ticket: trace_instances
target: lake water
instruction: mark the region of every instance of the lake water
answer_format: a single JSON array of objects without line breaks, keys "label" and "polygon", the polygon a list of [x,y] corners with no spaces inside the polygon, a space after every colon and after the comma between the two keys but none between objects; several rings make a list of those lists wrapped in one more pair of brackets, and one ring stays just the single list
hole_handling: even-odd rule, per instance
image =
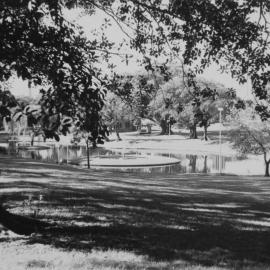
[{"label": "lake water", "polygon": [[[129,149],[109,150],[102,148],[91,150],[91,158],[98,157],[110,157],[130,155],[139,157],[143,155],[151,156],[156,155],[175,158],[179,160],[179,164],[164,166],[145,167],[137,168],[109,168],[111,170],[148,173],[162,173],[166,174],[181,173],[200,173],[204,174],[211,173],[219,173],[219,164],[221,164],[221,170],[225,173],[227,165],[238,159],[229,157],[221,157],[221,162],[219,162],[219,156],[215,155],[195,155],[187,154],[157,153],[139,149],[134,151]],[[82,146],[62,146],[58,147],[51,145],[49,149],[36,150],[32,151],[24,150],[19,150],[17,154],[18,157],[29,158],[52,163],[67,164],[67,163],[72,164],[76,163],[79,166],[85,167],[80,160],[84,157],[86,157],[86,147]],[[98,169],[104,169],[109,170],[106,168],[98,167]]]}]

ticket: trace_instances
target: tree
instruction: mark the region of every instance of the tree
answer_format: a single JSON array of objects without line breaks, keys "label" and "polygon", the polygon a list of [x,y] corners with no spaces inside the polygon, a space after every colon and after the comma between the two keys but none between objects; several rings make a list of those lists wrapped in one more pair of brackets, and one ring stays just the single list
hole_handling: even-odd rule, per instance
[{"label": "tree", "polygon": [[109,91],[114,94],[114,99],[116,102],[116,97],[119,97],[118,102],[123,107],[119,110],[126,109],[126,116],[131,120],[139,120],[136,122],[140,123],[140,118],[147,118],[151,117],[151,111],[150,104],[156,93],[156,89],[153,82],[151,77],[147,74],[143,73],[141,74],[137,74],[133,76],[129,75],[116,76],[108,87]]},{"label": "tree", "polygon": [[181,125],[189,129],[190,133],[190,139],[197,139],[198,137],[197,132],[198,118],[196,112],[196,111],[192,105],[191,104],[187,104],[179,116],[179,120],[178,120]]},{"label": "tree", "polygon": [[[31,104],[21,107],[17,108],[17,109],[12,116],[12,118],[15,122],[20,123],[22,119],[26,119],[26,128],[30,129],[31,141],[31,146],[33,146],[35,137],[42,135],[44,142],[45,142],[47,138],[52,138],[59,142],[60,138],[59,135],[62,126],[63,129],[63,120],[61,124],[59,114],[52,114],[49,116],[44,115],[41,111],[41,107],[37,104]],[[46,119],[47,116],[50,119]],[[17,133],[20,135],[20,132]]]},{"label": "tree", "polygon": [[197,127],[199,126],[204,128],[204,139],[208,141],[207,130],[210,125],[218,121],[218,107],[222,106],[226,115],[231,109],[242,101],[236,97],[234,89],[226,89],[224,86],[214,82],[210,82],[200,78],[196,78],[192,77],[191,80],[187,80],[182,71],[173,66],[173,70],[171,73],[172,78],[167,82],[161,83],[155,99],[152,100],[151,105],[153,110],[152,113],[157,119],[169,119],[170,117],[176,120],[176,122],[190,130],[190,138],[197,139]]},{"label": "tree", "polygon": [[[194,70],[199,73],[212,62],[217,62],[223,70],[227,70],[240,82],[245,82],[247,75],[252,80],[254,92],[262,99],[267,99],[267,94],[265,90],[266,82],[269,75],[265,68],[269,63],[269,55],[267,50],[268,24],[265,16],[269,11],[269,4],[266,0],[258,1],[198,1],[192,0],[170,1],[166,4],[159,0],[150,1],[134,0],[118,1],[112,0],[108,1],[98,0],[81,1],[25,0],[18,3],[6,0],[1,3],[3,18],[0,29],[4,37],[0,46],[2,50],[1,67],[2,67],[1,78],[8,78],[12,70],[16,70],[19,75],[26,79],[31,79],[35,83],[40,83],[41,73],[52,83],[55,95],[63,97],[62,92],[68,92],[67,104],[63,107],[69,107],[73,110],[70,100],[74,92],[74,86],[67,91],[67,85],[75,84],[73,80],[68,81],[65,75],[63,83],[57,91],[55,86],[60,84],[59,79],[63,73],[76,70],[75,62],[80,66],[84,66],[87,56],[92,70],[97,57],[96,50],[108,52],[111,45],[105,37],[100,43],[95,40],[88,42],[78,34],[78,28],[65,20],[61,12],[65,6],[70,8],[74,5],[81,5],[92,15],[97,9],[101,10],[115,21],[131,39],[130,45],[145,55],[143,65],[149,71],[153,71],[152,59],[164,55],[165,64],[170,57],[183,57],[184,63],[191,64],[198,60]],[[267,106],[258,103],[257,109],[263,117],[267,117]],[[166,77],[166,65],[156,65]],[[96,72],[86,72],[83,76],[95,76]],[[133,32],[131,36],[123,27],[123,25]],[[62,113],[62,106],[54,106]],[[92,99],[97,101],[101,98],[97,96]]]},{"label": "tree", "polygon": [[9,121],[11,116],[11,111],[10,109],[18,105],[17,104],[15,97],[8,91],[1,91],[0,89],[0,114],[2,118],[7,118]]},{"label": "tree", "polygon": [[105,104],[102,111],[102,118],[104,119],[104,123],[110,130],[114,130],[116,134],[118,140],[120,141],[121,139],[119,132],[119,127],[122,121],[123,122],[127,121],[131,123],[132,123],[134,119],[134,116],[130,106],[129,106],[118,96],[113,93],[108,93],[105,100]]},{"label": "tree", "polygon": [[230,118],[232,125],[236,127],[231,133],[231,139],[232,137],[234,147],[242,154],[256,154],[254,155],[262,154],[264,158],[265,168],[265,176],[270,176],[269,170],[270,160],[269,154],[270,150],[270,124],[269,120],[264,121],[262,122],[258,114],[254,109],[254,104],[253,107],[248,107],[247,109],[235,112]]},{"label": "tree", "polygon": [[[100,111],[103,105],[103,100],[105,93],[105,85],[106,81],[102,74],[93,66],[97,61],[97,56],[95,50],[98,45],[96,40],[88,41],[79,27],[65,20],[63,14],[64,2],[60,1],[44,0],[26,0],[24,1],[1,1],[0,6],[0,29],[1,37],[0,46],[1,50],[0,57],[0,81],[4,81],[10,78],[13,72],[25,80],[28,80],[35,84],[43,85],[44,79],[47,83],[47,90],[43,87],[41,100],[40,102],[45,136],[49,138],[54,137],[59,130],[61,121],[58,121],[53,130],[46,130],[52,117],[57,117],[60,119],[67,116],[72,117],[75,121],[78,117],[86,129],[92,133],[92,138],[97,142],[99,134],[97,132],[100,128],[96,127],[100,124]],[[82,110],[87,111],[87,118],[92,120],[86,124],[80,115]],[[105,42],[99,46],[110,46]]]},{"label": "tree", "polygon": [[[101,120],[101,111],[106,90],[105,86],[107,82],[105,77],[95,66],[99,58],[96,51],[110,46],[107,40],[100,42],[94,39],[90,41],[85,37],[81,28],[65,19],[63,13],[66,1],[58,0],[25,0],[19,1],[2,0],[0,4],[0,82],[6,82],[14,73],[19,77],[36,85],[42,85],[41,98],[39,103],[41,117],[42,131],[46,138],[58,138],[59,133],[66,134],[70,124],[66,125],[64,121],[67,117],[71,118],[73,123],[78,123],[78,128],[87,133],[87,146],[90,141],[94,145],[103,142],[104,129]],[[6,107],[5,103],[2,108]]]},{"label": "tree", "polygon": [[134,107],[136,116],[141,118],[145,118],[149,116],[149,105],[154,93],[155,93],[155,89],[153,84],[146,76],[140,75],[136,78],[136,85],[135,83],[136,90],[133,94],[133,100],[135,105]]},{"label": "tree", "polygon": [[[269,66],[270,61],[269,40],[269,24],[270,4],[268,0],[245,0],[241,1],[235,0],[224,1],[216,0],[172,0],[168,1],[152,0],[145,0],[105,1],[87,1],[79,0],[75,2],[87,8],[93,13],[95,9],[101,10],[110,17],[114,19],[129,38],[131,47],[144,54],[143,64],[148,71],[154,70],[153,62],[162,55],[165,64],[168,59],[176,58],[183,64],[190,66],[195,73],[199,74],[212,63],[216,63],[222,72],[230,73],[240,83],[244,83],[247,79],[251,79],[253,91],[258,98],[270,102],[266,87],[270,77]],[[268,107],[264,103],[258,102],[256,109],[263,119],[270,117]]]},{"label": "tree", "polygon": [[9,90],[7,90],[7,86],[5,83],[1,83],[0,86],[0,117],[2,124],[3,122],[4,121],[9,122],[11,121],[12,113],[12,109],[14,109],[18,104],[15,97],[11,94]]},{"label": "tree", "polygon": [[202,81],[200,82],[204,88],[201,88],[199,95],[199,100],[192,105],[195,106],[195,113],[194,117],[197,119],[198,125],[204,129],[204,140],[208,140],[208,128],[211,124],[219,122],[219,108],[221,107],[225,116],[229,115],[234,108],[241,109],[245,107],[244,101],[237,97],[234,89],[226,89],[225,86],[212,82]]}]

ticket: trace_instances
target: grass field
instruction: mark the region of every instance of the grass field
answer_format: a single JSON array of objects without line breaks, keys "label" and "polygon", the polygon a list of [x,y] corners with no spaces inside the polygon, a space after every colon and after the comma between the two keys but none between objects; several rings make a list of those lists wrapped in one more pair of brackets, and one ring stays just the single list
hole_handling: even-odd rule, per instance
[{"label": "grass field", "polygon": [[[74,168],[40,163],[30,160],[12,159],[1,155],[0,160],[1,171],[0,186],[0,196],[2,204],[13,214],[30,217],[50,223],[52,226],[43,233],[36,233],[29,236],[11,238],[8,231],[2,230],[0,245],[1,269],[145,269],[270,269],[270,182],[267,178],[253,177],[203,175],[151,175],[81,170]],[[0,214],[0,223],[5,223]]]}]

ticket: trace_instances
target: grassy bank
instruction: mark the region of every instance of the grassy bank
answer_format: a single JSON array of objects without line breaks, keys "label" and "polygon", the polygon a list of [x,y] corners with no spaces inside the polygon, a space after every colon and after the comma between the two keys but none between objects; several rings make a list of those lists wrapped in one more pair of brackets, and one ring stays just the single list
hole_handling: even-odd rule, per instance
[{"label": "grassy bank", "polygon": [[[269,250],[270,246],[270,181],[262,177],[251,177],[200,175],[185,175],[177,174],[165,176],[81,170],[73,168],[40,163],[29,160],[13,159],[1,156],[0,160],[1,170],[0,190],[1,200],[6,208],[12,213],[34,218],[52,224],[51,228],[41,234],[37,233],[25,238],[10,242],[9,232],[3,230],[0,246],[1,266],[12,262],[13,269],[220,269],[267,269],[270,264]],[[73,256],[76,264],[71,263]]]},{"label": "grassy bank", "polygon": [[[202,140],[200,136],[199,139],[189,139],[188,134],[183,131],[181,133],[180,131],[176,132],[172,135],[160,135],[160,132],[155,131],[151,134],[138,134],[137,132],[121,133],[122,141],[117,141],[114,133],[110,135],[111,142],[105,142],[105,148],[134,149],[145,149],[175,153],[205,154],[219,154],[220,150],[219,141],[219,130],[214,130],[209,133],[209,140],[207,141]],[[223,130],[222,137],[222,155],[227,156],[231,156],[236,154],[236,151],[233,150],[231,146],[231,139],[229,135],[227,130]]]}]

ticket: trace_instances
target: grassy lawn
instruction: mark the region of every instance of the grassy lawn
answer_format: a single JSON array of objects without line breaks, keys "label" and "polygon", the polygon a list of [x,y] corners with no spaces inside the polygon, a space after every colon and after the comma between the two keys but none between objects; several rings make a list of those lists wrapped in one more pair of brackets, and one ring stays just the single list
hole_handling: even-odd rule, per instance
[{"label": "grassy lawn", "polygon": [[[122,142],[117,141],[114,133],[110,135],[111,142],[106,142],[105,147],[109,149],[126,149],[126,148],[135,150],[139,149],[154,150],[162,150],[168,153],[174,153],[213,154],[219,154],[220,149],[219,142],[219,130],[213,130],[209,131],[209,140],[207,141],[203,140],[203,132],[198,130],[198,139],[189,139],[189,134],[184,130],[180,130],[171,135],[160,135],[160,132],[155,131],[151,134],[138,134],[137,132],[133,132],[121,133]],[[222,130],[222,155],[228,156],[232,156],[236,155],[236,151],[231,147],[231,137],[228,130]]]},{"label": "grassy lawn", "polygon": [[[254,177],[199,175],[151,175],[82,170],[62,166],[39,163],[31,160],[11,159],[5,156],[0,156],[1,175],[0,180],[0,200],[11,213],[35,218],[53,225],[42,233],[35,233],[30,236],[12,238],[2,229],[0,244],[0,269],[136,269],[270,269],[270,180],[266,178]],[[5,222],[0,214],[0,224]]]}]

